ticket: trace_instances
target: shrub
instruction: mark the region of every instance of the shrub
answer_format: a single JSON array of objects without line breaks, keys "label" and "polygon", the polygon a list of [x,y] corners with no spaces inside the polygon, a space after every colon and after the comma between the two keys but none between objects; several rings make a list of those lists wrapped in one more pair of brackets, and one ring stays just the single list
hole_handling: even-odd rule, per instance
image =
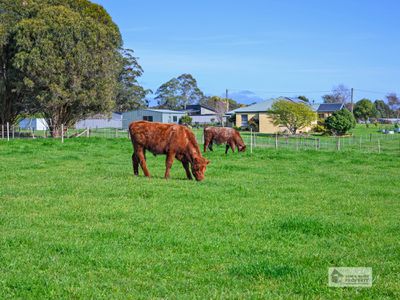
[{"label": "shrub", "polygon": [[253,117],[249,120],[248,125],[249,129],[252,129],[254,131],[259,131],[259,119],[257,117]]},{"label": "shrub", "polygon": [[316,125],[314,125],[313,129],[312,127],[312,131],[316,133],[326,133],[327,129],[326,130],[325,120],[321,118],[319,118]]},{"label": "shrub", "polygon": [[184,116],[182,116],[179,121],[179,124],[184,125],[191,125],[192,121],[192,118],[190,116],[186,115]]},{"label": "shrub", "polygon": [[336,135],[344,135],[350,130],[355,127],[356,123],[355,119],[353,115],[350,111],[346,109],[342,109],[333,113],[330,117],[328,117],[325,121],[326,128]]}]

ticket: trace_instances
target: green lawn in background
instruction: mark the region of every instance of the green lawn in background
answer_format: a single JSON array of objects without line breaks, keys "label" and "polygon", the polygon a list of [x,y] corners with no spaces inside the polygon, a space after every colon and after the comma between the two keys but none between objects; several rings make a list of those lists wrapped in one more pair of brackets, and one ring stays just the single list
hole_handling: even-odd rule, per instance
[{"label": "green lawn in background", "polygon": [[[0,298],[43,299],[66,298],[120,299],[171,298],[245,298],[392,299],[400,297],[400,202],[400,164],[398,155],[345,152],[275,150],[258,148],[252,153],[223,155],[224,146],[205,156],[211,160],[204,182],[187,181],[180,163],[175,161],[170,181],[163,180],[165,156],[146,155],[153,178],[133,178],[131,162],[132,147],[128,139],[92,139],[69,139],[64,144],[52,139],[0,141]],[[328,266],[373,267],[374,287],[365,289],[328,287]]]}]

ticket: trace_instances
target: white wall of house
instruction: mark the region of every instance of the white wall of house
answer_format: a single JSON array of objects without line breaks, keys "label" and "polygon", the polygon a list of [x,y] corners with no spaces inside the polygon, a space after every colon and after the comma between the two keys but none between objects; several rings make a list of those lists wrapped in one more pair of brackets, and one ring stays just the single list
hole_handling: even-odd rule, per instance
[{"label": "white wall of house", "polygon": [[216,113],[216,112],[203,107],[201,107],[201,115],[215,115]]},{"label": "white wall of house", "polygon": [[130,123],[136,121],[146,120],[154,122],[169,123],[178,123],[181,117],[185,115],[185,112],[175,111],[162,110],[148,109],[142,109],[138,110],[135,110],[123,113],[122,128],[124,129],[128,129]]},{"label": "white wall of house", "polygon": [[38,130],[48,130],[48,125],[45,119],[43,118],[37,118],[31,119],[33,118],[26,118],[28,119],[24,119],[19,122],[19,126],[21,129]]},{"label": "white wall of house", "polygon": [[189,117],[193,118],[192,119],[192,124],[206,124],[215,123],[219,121],[217,115],[194,115]]}]

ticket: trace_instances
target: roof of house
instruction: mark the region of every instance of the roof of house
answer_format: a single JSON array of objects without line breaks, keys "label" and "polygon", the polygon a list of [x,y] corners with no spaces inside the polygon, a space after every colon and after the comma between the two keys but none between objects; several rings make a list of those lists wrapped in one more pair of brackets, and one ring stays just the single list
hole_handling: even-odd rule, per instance
[{"label": "roof of house", "polygon": [[307,103],[302,100],[298,98],[294,98],[282,97],[281,98],[277,98],[265,100],[246,107],[242,107],[231,111],[226,114],[230,115],[229,114],[241,113],[264,112],[270,110],[274,102],[281,99],[298,103]]},{"label": "roof of house", "polygon": [[148,109],[144,109],[142,110],[149,111],[162,113],[175,114],[184,114],[187,112],[183,111],[179,111],[164,109],[158,109],[146,108]]},{"label": "roof of house", "polygon": [[325,104],[320,104],[320,105],[317,110],[319,112],[334,112],[343,109],[344,105],[343,103],[323,103]]},{"label": "roof of house", "polygon": [[238,113],[255,112],[266,111],[270,109],[272,105],[275,101],[275,99],[268,99],[270,100],[265,100],[255,104],[244,107],[238,108],[227,113],[229,114]]},{"label": "roof of house", "polygon": [[217,111],[213,108],[209,106],[202,104],[196,104],[192,105],[187,105],[186,108],[188,110],[200,110],[200,108],[204,108],[215,112]]}]

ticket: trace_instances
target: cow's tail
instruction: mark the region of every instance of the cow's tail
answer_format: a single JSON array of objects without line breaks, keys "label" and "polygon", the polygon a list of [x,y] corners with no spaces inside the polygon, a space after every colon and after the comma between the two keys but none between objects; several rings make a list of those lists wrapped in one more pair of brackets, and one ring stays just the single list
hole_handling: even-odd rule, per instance
[{"label": "cow's tail", "polygon": [[133,141],[133,132],[134,134],[133,126],[133,122],[129,124],[128,129],[128,136],[131,141]]}]

